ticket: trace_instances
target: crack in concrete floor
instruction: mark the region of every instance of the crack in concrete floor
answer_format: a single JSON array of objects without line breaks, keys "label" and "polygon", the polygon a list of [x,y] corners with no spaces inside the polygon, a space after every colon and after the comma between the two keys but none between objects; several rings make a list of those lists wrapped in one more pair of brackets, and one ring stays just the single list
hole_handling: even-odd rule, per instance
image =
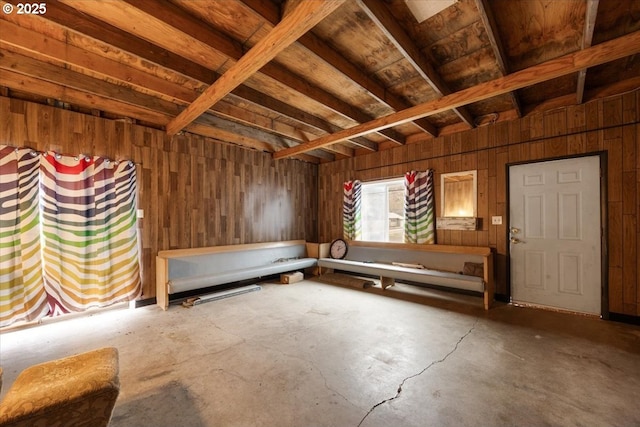
[{"label": "crack in concrete floor", "polygon": [[457,341],[453,349],[440,359],[434,361],[417,373],[404,378],[398,387],[395,395],[389,398],[383,400],[373,405],[360,421],[357,427],[361,426],[370,414],[371,414],[380,406],[399,398],[405,384],[409,380],[418,377],[435,365],[443,362],[456,351],[461,343],[476,327],[478,321],[476,320],[469,330]]}]

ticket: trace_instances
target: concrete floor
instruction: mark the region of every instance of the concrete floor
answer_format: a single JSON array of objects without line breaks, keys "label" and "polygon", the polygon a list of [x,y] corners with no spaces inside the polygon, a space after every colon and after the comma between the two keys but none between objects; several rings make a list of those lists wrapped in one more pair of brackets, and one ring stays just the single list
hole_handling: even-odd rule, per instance
[{"label": "concrete floor", "polygon": [[108,345],[119,347],[122,385],[111,426],[461,426],[640,426],[640,327],[573,315],[503,305],[484,313],[479,298],[451,298],[428,292],[422,304],[309,281],[290,285],[265,284],[263,290],[188,308],[173,305],[166,313],[154,306],[135,309],[111,310],[63,321],[46,322],[40,326],[0,334],[0,361],[5,371],[4,392],[22,369],[36,363]]}]

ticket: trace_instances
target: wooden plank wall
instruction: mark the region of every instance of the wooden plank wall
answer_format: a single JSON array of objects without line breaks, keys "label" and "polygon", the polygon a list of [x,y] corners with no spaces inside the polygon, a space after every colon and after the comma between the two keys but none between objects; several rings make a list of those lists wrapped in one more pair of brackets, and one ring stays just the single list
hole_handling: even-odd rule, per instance
[{"label": "wooden plank wall", "polygon": [[[474,169],[478,171],[478,215],[483,219],[481,229],[477,231],[437,230],[437,243],[453,245],[488,246],[496,249],[496,292],[505,297],[509,295],[507,256],[507,192],[506,165],[512,163],[606,151],[608,155],[608,191],[609,305],[610,312],[633,316],[640,315],[640,188],[640,91],[636,91],[575,106],[543,112],[534,112],[519,120],[503,122],[353,158],[320,165],[319,174],[319,241],[329,241],[342,235],[342,183],[347,180],[358,179],[365,181],[402,176],[407,171],[434,168],[436,188],[436,209],[440,209],[440,174]],[[491,216],[503,216],[503,226],[490,225]]]},{"label": "wooden plank wall", "polygon": [[273,161],[270,154],[246,149],[189,134],[171,138],[161,131],[120,121],[110,120],[19,100],[0,97],[0,144],[30,147],[41,151],[50,150],[66,154],[85,154],[103,156],[115,159],[130,159],[137,163],[138,179],[138,204],[145,217],[139,221],[141,241],[141,264],[143,272],[143,299],[155,298],[155,256],[159,250],[299,239],[317,242],[317,165],[294,160]]}]

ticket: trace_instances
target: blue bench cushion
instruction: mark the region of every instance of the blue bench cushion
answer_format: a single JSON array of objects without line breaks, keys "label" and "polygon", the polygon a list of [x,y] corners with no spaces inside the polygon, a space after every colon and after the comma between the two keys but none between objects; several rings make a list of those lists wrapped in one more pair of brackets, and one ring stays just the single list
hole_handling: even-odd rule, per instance
[{"label": "blue bench cushion", "polygon": [[421,269],[397,266],[383,263],[357,261],[341,259],[322,258],[318,260],[318,266],[333,269],[392,278],[453,288],[480,292],[484,292],[485,288],[485,284],[483,278],[454,273],[428,269]]},{"label": "blue bench cushion", "polygon": [[301,258],[257,266],[243,268],[215,273],[211,273],[177,278],[169,280],[168,285],[168,293],[171,294],[212,286],[244,280],[277,274],[315,266],[318,260],[314,258]]}]

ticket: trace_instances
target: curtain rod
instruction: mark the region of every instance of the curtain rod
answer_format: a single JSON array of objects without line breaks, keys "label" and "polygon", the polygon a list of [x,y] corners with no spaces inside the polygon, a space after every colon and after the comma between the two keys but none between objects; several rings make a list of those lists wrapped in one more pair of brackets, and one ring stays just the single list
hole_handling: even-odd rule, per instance
[{"label": "curtain rod", "polygon": [[104,159],[107,163],[113,161],[116,165],[122,162],[128,162],[134,165],[138,165],[142,166],[142,162],[135,162],[130,159],[112,159],[108,157],[102,156],[91,156],[83,153],[77,154],[60,153],[54,150],[44,151],[38,150],[27,146],[23,147],[20,147],[8,144],[1,144],[16,150],[21,149],[28,149],[32,151],[32,153],[36,153],[43,156],[47,156],[49,152],[53,152],[57,160],[63,156],[68,157],[72,157],[76,160],[78,160],[82,157],[86,158],[96,157]]}]

